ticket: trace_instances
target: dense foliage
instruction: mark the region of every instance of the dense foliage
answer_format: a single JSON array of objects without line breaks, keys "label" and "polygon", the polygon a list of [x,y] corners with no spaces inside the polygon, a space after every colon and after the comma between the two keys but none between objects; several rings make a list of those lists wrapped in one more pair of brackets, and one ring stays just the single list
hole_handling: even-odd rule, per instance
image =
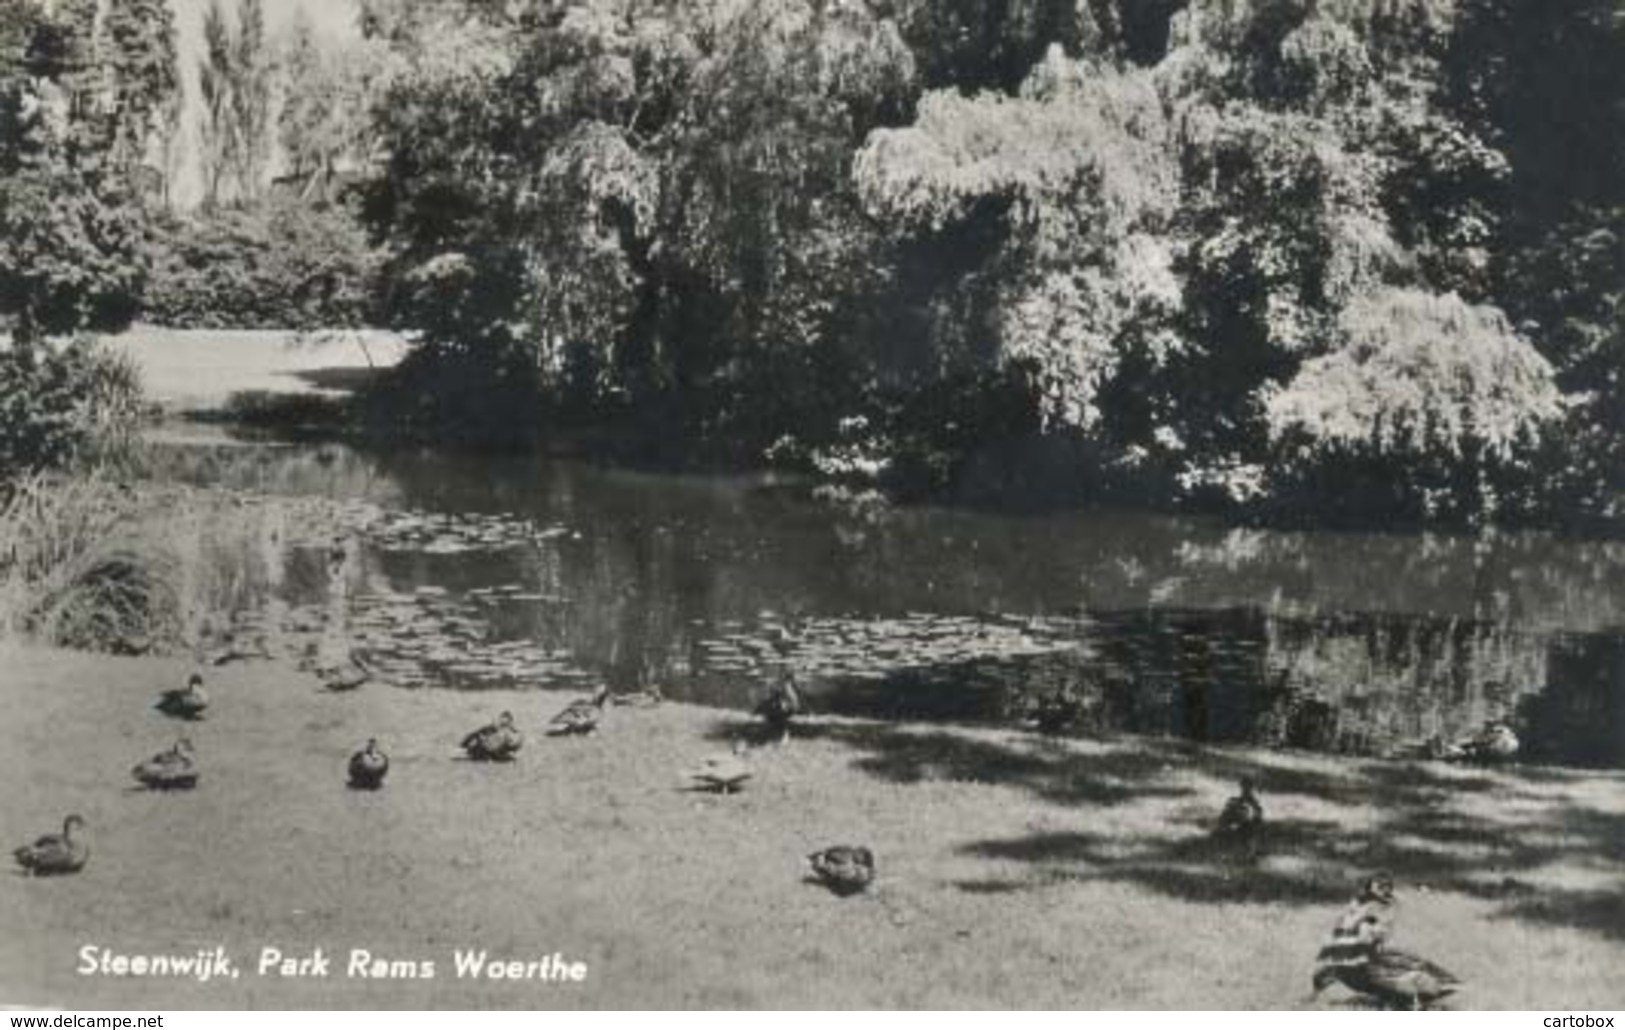
[{"label": "dense foliage", "polygon": [[68,0],[48,10],[33,0],[0,0],[0,135],[0,313],[19,346],[27,346],[44,333],[70,333],[81,328],[115,328],[128,321],[136,307],[141,283],[140,218],[128,172],[130,150],[144,134],[149,110],[131,98],[143,95],[154,102],[166,83],[144,83],[124,63],[106,61],[110,30],[120,28],[120,21],[98,23],[94,0]]},{"label": "dense foliage", "polygon": [[[372,192],[367,221],[387,244],[391,317],[423,335],[417,367],[457,368],[455,391],[504,398],[493,416],[458,433],[525,436],[572,414],[622,422],[682,453],[798,460],[852,486],[965,490],[995,452],[1005,468],[1030,456],[1053,481],[1058,441],[1081,491],[1131,490],[1137,498],[1451,520],[1534,518],[1558,509],[1610,510],[1619,448],[1618,175],[1587,174],[1570,190],[1563,155],[1620,167],[1618,75],[1570,67],[1557,41],[1582,38],[1590,69],[1625,67],[1621,27],[1599,0],[1566,1],[1550,23],[1542,6],[1516,0],[1201,0],[1161,4],[979,0],[953,4],[735,0],[494,5],[398,0],[380,6],[399,65],[374,110],[387,168]],[[1519,76],[1533,76],[1544,99],[1580,94],[1559,130],[1521,90]],[[468,403],[417,400],[426,425]]]},{"label": "dense foliage", "polygon": [[94,3],[73,0],[45,8],[29,0],[0,0],[0,327],[8,331],[0,343],[0,499],[24,473],[96,459],[121,443],[134,421],[139,390],[130,366],[88,341],[48,342],[46,336],[122,327],[136,310],[144,272],[141,211],[134,199],[136,154],[161,124],[158,112],[174,85],[139,58],[151,47],[162,50],[169,26],[149,6],[130,0],[113,3],[99,21]]},{"label": "dense foliage", "polygon": [[153,262],[143,298],[143,318],[157,324],[198,328],[263,328],[312,329],[348,327],[364,324],[368,308],[371,253],[359,224],[342,207],[310,205],[287,199],[274,199],[248,207],[166,216],[154,221],[152,243]]},{"label": "dense foliage", "polygon": [[[206,23],[201,95],[207,212],[169,218],[143,237],[158,248],[148,313],[185,325],[353,323],[371,310],[418,341],[418,348],[374,413],[393,430],[489,446],[525,446],[564,426],[631,442],[633,453],[673,462],[768,460],[804,466],[852,496],[945,494],[1013,502],[1036,485],[1045,496],[1437,521],[1619,518],[1625,489],[1625,23],[1609,0],[365,0],[358,39],[340,45],[298,25],[280,45],[266,40],[259,0],[216,1]],[[109,197],[119,178],[68,155],[5,178],[21,213],[0,274],[27,281],[29,302],[7,308],[30,325],[114,320],[139,287],[119,258],[134,233]],[[162,47],[106,66],[146,87],[141,122],[163,138]],[[0,118],[38,119],[37,80],[9,36]],[[0,0],[38,22],[69,22],[96,0],[65,0],[49,20],[29,0]],[[110,12],[162,9],[157,0],[101,0]],[[64,218],[26,215],[49,192]],[[355,197],[372,246],[364,245],[348,217]],[[70,97],[75,62],[51,73]],[[49,284],[89,270],[66,291]]]},{"label": "dense foliage", "polygon": [[10,483],[31,472],[113,462],[124,458],[140,416],[140,382],[132,364],[91,339],[79,336],[61,345],[48,343],[0,348],[0,500],[8,493]]},{"label": "dense foliage", "polygon": [[271,140],[269,132],[273,102],[273,53],[267,38],[262,0],[237,0],[234,21],[228,21],[220,0],[210,0],[203,22],[204,56],[197,71],[202,110],[199,154],[204,187],[203,206],[210,209],[230,198],[244,203],[258,198],[264,181]]}]

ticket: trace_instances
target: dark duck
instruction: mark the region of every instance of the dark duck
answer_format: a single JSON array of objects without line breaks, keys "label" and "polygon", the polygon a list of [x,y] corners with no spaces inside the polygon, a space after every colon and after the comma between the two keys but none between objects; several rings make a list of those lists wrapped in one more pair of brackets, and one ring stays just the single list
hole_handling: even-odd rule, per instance
[{"label": "dark duck", "polygon": [[364,747],[351,756],[348,766],[348,783],[351,788],[366,790],[375,790],[380,788],[389,769],[389,758],[379,747],[376,738],[369,738]]},{"label": "dark duck", "polygon": [[496,722],[473,731],[463,738],[461,745],[468,757],[477,761],[509,761],[515,757],[522,746],[523,738],[519,730],[515,727],[512,714],[504,710]]},{"label": "dark duck", "polygon": [[194,756],[194,748],[189,738],[180,737],[172,747],[133,767],[132,777],[150,790],[166,791],[173,790],[187,790],[196,786],[199,776]]},{"label": "dark duck", "polygon": [[577,700],[568,705],[550,720],[547,730],[549,736],[585,735],[596,731],[602,719],[604,706],[610,695],[608,686],[601,686],[590,699]]},{"label": "dark duck", "polygon": [[806,858],[817,880],[838,896],[849,896],[866,890],[873,882],[875,871],[875,860],[872,851],[865,846],[837,845],[813,853]]},{"label": "dark duck", "polygon": [[185,687],[173,689],[164,692],[155,706],[161,712],[172,717],[193,721],[200,719],[209,704],[209,699],[203,688],[203,676],[195,671],[189,677]]},{"label": "dark duck", "polygon": [[66,816],[61,834],[44,835],[31,844],[14,850],[14,858],[28,876],[64,875],[79,872],[85,865],[89,856],[89,847],[80,831],[85,825],[84,819],[76,814]]}]

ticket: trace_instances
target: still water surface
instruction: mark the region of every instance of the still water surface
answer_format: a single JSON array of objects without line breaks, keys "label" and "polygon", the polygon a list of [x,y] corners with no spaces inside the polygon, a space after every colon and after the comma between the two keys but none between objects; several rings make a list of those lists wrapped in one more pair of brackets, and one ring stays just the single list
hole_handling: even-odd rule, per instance
[{"label": "still water surface", "polygon": [[[649,475],[551,459],[504,460],[433,454],[364,455],[339,446],[229,447],[192,443],[168,446],[163,475],[277,504],[316,528],[280,535],[269,597],[279,628],[340,623],[355,649],[401,687],[477,689],[490,686],[572,687],[605,679],[618,690],[658,684],[668,696],[728,707],[747,707],[782,666],[796,669],[820,712],[1008,724],[1030,716],[1034,699],[1061,695],[1077,701],[1073,733],[1129,732],[1378,755],[1472,732],[1491,719],[1508,721],[1523,741],[1523,760],[1601,767],[1625,767],[1625,544],[1569,541],[1530,533],[1489,538],[1260,531],[1183,518],[1104,512],[1021,518],[919,508],[863,519],[806,500],[802,492],[771,480]],[[335,547],[347,555],[338,582],[328,575]]]}]

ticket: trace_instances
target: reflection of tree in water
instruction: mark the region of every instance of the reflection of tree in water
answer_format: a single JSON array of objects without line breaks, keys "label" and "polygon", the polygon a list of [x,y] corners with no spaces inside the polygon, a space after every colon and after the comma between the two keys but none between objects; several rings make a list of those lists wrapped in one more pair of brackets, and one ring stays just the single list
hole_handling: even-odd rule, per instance
[{"label": "reflection of tree in water", "polygon": [[1273,620],[1268,624],[1270,664],[1273,674],[1268,712],[1260,737],[1263,742],[1355,753],[1376,753],[1437,736],[1449,739],[1511,714],[1515,697],[1544,687],[1545,641],[1498,625],[1451,619],[1347,616],[1329,620]]},{"label": "reflection of tree in water", "polygon": [[[1115,730],[1208,741],[1243,742],[1348,754],[1388,754],[1419,746],[1435,737],[1450,740],[1472,732],[1491,720],[1508,720],[1526,741],[1526,758],[1614,764],[1621,759],[1625,673],[1625,643],[1615,636],[1550,637],[1468,620],[1358,616],[1317,619],[1274,619],[1253,608],[1214,612],[1142,611],[1103,614],[1089,630],[1091,650],[1057,660],[1073,664],[1071,691],[1083,694],[1078,730]],[[1054,661],[1013,662],[1002,670],[1013,697],[1004,709],[1020,713],[1058,689]]]},{"label": "reflection of tree in water", "polygon": [[[422,602],[404,629],[420,638],[469,637],[468,661],[491,657],[488,645],[535,644],[539,673],[519,681],[552,686],[554,665],[631,686],[657,682],[670,696],[745,708],[765,680],[710,645],[761,655],[781,627],[799,655],[845,636],[848,671],[815,671],[808,685],[819,711],[886,718],[988,722],[1031,721],[1039,698],[1063,701],[1066,733],[1120,732],[1364,754],[1471,732],[1493,717],[1510,719],[1530,760],[1618,764],[1625,758],[1625,669],[1618,627],[1625,604],[1616,585],[1625,545],[1564,543],[1529,534],[1483,539],[1210,530],[1195,522],[1108,514],[1015,522],[968,513],[903,509],[872,528],[862,543],[843,547],[826,512],[717,482],[604,473],[581,466],[398,455],[368,458],[330,445],[319,448],[171,448],[165,470],[179,481],[227,483],[245,502],[207,520],[214,536],[263,513],[269,521],[230,549],[189,545],[187,566],[212,572],[185,592],[224,612],[287,602],[289,624],[356,628],[354,611],[335,610],[323,552],[339,532],[355,534],[349,602],[390,601],[426,588],[446,594],[445,604]],[[1016,654],[984,629],[1018,632],[1021,620],[1065,622],[1079,609],[1088,613],[1070,635],[1082,647]],[[441,553],[399,538],[404,518],[478,547]],[[469,635],[444,624],[455,602],[457,618],[479,623]]]},{"label": "reflection of tree in water", "polygon": [[1595,635],[1568,635],[1554,638],[1548,653],[1547,689],[1525,695],[1518,700],[1517,722],[1523,732],[1524,746],[1522,756],[1528,760],[1600,767],[1620,766],[1625,745],[1625,637]]}]

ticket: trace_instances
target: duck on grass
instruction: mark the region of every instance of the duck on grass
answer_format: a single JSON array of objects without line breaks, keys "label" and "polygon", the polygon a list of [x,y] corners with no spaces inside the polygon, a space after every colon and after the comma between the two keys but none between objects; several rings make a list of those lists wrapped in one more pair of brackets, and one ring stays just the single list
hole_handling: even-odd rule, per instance
[{"label": "duck on grass", "polygon": [[[126,790],[126,773],[8,748],[35,787],[0,804],[18,873],[0,893],[0,920],[22,930],[0,945],[0,978],[38,976],[38,955],[64,954],[61,981],[95,1004],[137,1004],[156,993],[132,978],[73,979],[71,956],[116,911],[134,911],[160,940],[195,932],[172,914],[192,910],[230,945],[288,942],[448,960],[451,947],[503,956],[568,949],[594,968],[569,998],[508,993],[508,979],[442,977],[438,984],[344,978],[343,1004],[713,1006],[817,1005],[1171,1008],[1392,1007],[1615,1007],[1623,1000],[1614,971],[1625,958],[1616,901],[1594,885],[1624,876],[1625,795],[1618,774],[1522,765],[1369,760],[1139,738],[1056,737],[1012,727],[933,726],[798,713],[795,748],[729,746],[756,738],[767,719],[674,702],[613,712],[581,740],[513,750],[525,718],[542,725],[560,708],[536,691],[377,690],[360,699],[333,695],[275,660],[220,667],[210,716],[154,761],[208,760],[191,796],[148,797]],[[106,753],[162,724],[142,701],[187,672],[174,662],[24,649],[6,661],[17,741],[52,740],[56,756]],[[510,761],[504,771],[453,761],[447,746],[459,742]],[[278,1004],[334,1003],[291,977],[277,988]],[[243,1002],[253,968],[210,986],[222,1003]],[[92,858],[84,820],[39,837],[64,812],[83,813],[98,829]],[[1260,841],[1253,861],[1230,861],[1250,838]],[[380,788],[345,788],[381,768]],[[708,795],[675,790],[673,769]]]}]

